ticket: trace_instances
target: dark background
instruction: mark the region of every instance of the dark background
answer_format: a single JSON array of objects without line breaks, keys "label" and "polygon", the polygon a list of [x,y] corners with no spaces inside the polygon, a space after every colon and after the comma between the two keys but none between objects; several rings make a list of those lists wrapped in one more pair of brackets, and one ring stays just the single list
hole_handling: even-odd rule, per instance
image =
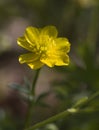
[{"label": "dark background", "polygon": [[[36,94],[40,99],[34,109],[33,123],[40,121],[71,107],[77,100],[86,96],[91,97],[89,96],[98,91],[99,91],[99,0],[0,0],[0,130],[18,130],[22,128],[24,123],[27,108],[27,104],[25,99],[27,96],[26,92],[29,85],[30,84],[35,73],[36,72],[31,70],[25,65],[21,65],[18,61],[18,56],[25,51],[17,45],[17,38],[23,35],[24,31],[27,26],[43,27],[47,25],[52,25],[56,26],[59,32],[59,36],[66,37],[68,38],[71,44],[71,50],[69,54],[70,58],[70,65],[67,67],[56,67],[51,69],[45,66],[41,71],[36,90]],[[42,129],[47,130],[95,130],[99,130],[99,98],[97,97],[85,106],[89,111],[71,116],[55,122],[51,128],[48,126]]]}]

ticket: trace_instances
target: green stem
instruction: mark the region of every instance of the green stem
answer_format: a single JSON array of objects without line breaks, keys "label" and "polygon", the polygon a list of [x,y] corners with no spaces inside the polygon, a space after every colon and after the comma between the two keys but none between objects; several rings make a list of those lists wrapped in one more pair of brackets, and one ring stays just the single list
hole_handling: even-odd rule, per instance
[{"label": "green stem", "polygon": [[70,114],[70,112],[66,110],[66,111],[60,113],[52,117],[51,117],[48,119],[36,124],[36,125],[33,126],[27,129],[24,130],[34,130],[43,126],[49,123],[53,122],[66,116]]},{"label": "green stem", "polygon": [[99,91],[98,91],[91,96],[90,97],[87,102],[88,103],[94,99],[99,96]]},{"label": "green stem", "polygon": [[35,77],[33,81],[32,86],[31,94],[34,96],[35,94],[35,88],[38,77],[41,69],[38,69],[36,73]]},{"label": "green stem", "polygon": [[[28,128],[30,126],[32,117],[33,109],[33,107],[35,103],[35,99],[34,99],[35,97],[35,89],[37,81],[39,75],[40,69],[38,69],[35,76],[32,84],[32,88],[29,96],[29,102],[27,114],[25,124],[25,128]],[[32,97],[34,100],[32,100],[31,97],[32,95]]]},{"label": "green stem", "polygon": [[38,128],[42,127],[47,124],[55,121],[59,119],[61,119],[71,114],[75,113],[79,113],[81,111],[80,108],[84,105],[88,103],[92,100],[96,98],[98,95],[99,97],[99,92],[97,92],[91,96],[89,96],[91,97],[86,100],[82,102],[81,101],[81,105],[80,103],[78,107],[74,105],[72,108],[65,110],[65,111],[58,114],[49,118],[50,119],[47,119],[39,123],[38,123],[31,127],[24,130],[34,130]]}]

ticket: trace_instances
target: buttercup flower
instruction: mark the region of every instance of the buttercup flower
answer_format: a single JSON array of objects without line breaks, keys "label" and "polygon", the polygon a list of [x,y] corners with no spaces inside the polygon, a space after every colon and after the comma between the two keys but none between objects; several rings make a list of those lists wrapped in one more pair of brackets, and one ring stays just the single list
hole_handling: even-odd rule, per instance
[{"label": "buttercup flower", "polygon": [[37,69],[41,68],[44,64],[50,67],[59,66],[68,65],[69,63],[69,56],[67,54],[70,50],[70,44],[68,40],[68,39],[60,37],[59,38],[57,37],[58,33],[56,27],[52,26],[47,26],[43,28],[29,27],[27,27],[25,32],[23,36],[18,38],[17,42],[19,46],[23,47],[24,48],[29,51],[27,54],[24,54],[20,55],[19,60],[20,63],[25,63],[32,69]]}]

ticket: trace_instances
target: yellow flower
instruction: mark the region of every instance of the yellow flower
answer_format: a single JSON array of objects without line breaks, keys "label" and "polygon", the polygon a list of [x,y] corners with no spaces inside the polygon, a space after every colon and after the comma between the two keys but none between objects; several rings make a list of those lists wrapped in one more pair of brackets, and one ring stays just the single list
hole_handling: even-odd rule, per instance
[{"label": "yellow flower", "polygon": [[50,67],[54,67],[54,65],[58,66],[67,65],[69,64],[69,56],[66,54],[68,53],[70,49],[70,45],[69,41],[65,38],[60,37],[58,38],[57,39],[58,32],[56,28],[57,27],[51,26],[47,26],[43,28],[27,27],[25,32],[24,35],[24,36],[18,38],[17,42],[19,43],[17,44],[29,51],[29,53],[21,55],[20,54],[19,61],[21,63],[26,63],[32,69],[37,69],[41,68],[44,64]]}]

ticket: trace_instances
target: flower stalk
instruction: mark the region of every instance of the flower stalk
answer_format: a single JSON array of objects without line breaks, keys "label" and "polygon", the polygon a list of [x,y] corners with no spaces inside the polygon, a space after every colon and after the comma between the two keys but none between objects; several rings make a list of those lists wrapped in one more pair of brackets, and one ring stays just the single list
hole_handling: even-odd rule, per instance
[{"label": "flower stalk", "polygon": [[70,113],[70,112],[66,110],[66,111],[60,113],[52,117],[48,118],[48,119],[36,124],[36,125],[33,126],[27,129],[24,130],[36,130],[38,128],[42,127],[47,124],[55,121],[64,117],[68,116]]},{"label": "flower stalk", "polygon": [[26,129],[24,130],[36,130],[36,129],[44,126],[48,124],[49,123],[51,123],[57,120],[61,119],[70,115],[71,114],[75,114],[81,112],[88,112],[89,111],[90,113],[90,110],[85,111],[87,110],[85,108],[84,110],[80,109],[81,107],[87,104],[98,96],[99,96],[99,92],[94,93],[91,97],[90,95],[90,98],[86,98],[86,100],[79,103],[81,104],[77,105],[79,106],[73,105],[73,107],[64,111],[60,113],[45,120],[41,122],[36,124],[33,126]]},{"label": "flower stalk", "polygon": [[[39,68],[36,72],[32,85],[32,88],[30,92],[29,98],[29,102],[27,114],[25,124],[25,128],[28,128],[30,126],[32,118],[33,112],[33,107],[35,103],[35,89],[37,81],[37,80],[39,76],[40,69]],[[30,100],[32,95],[33,99],[34,100]]]}]

